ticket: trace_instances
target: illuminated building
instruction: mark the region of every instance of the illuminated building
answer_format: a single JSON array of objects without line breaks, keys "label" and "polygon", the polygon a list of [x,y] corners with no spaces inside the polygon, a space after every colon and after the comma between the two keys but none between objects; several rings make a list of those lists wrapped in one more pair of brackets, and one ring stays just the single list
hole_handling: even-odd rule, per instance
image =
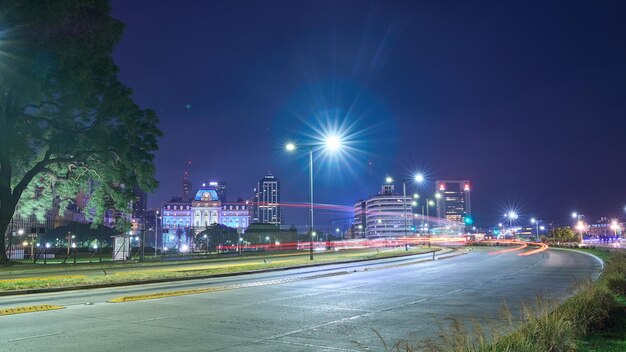
[{"label": "illuminated building", "polygon": [[236,228],[242,228],[244,229],[248,227],[250,223],[251,213],[251,208],[249,202],[248,201],[235,204],[223,205],[221,211],[221,224],[229,227]]},{"label": "illuminated building", "polygon": [[[412,232],[413,223],[411,202],[411,198],[407,196],[403,202],[403,196],[394,192],[394,186],[390,184],[386,184],[381,187],[381,193],[370,197],[364,201],[357,202],[354,207],[355,231],[363,231],[364,235],[369,238],[392,237],[401,237]],[[405,211],[408,218],[405,223]],[[363,229],[357,229],[360,224]]]},{"label": "illuminated building", "polygon": [[438,180],[436,183],[436,198],[437,216],[438,218],[456,222],[463,222],[465,217],[471,216],[470,188],[470,184],[469,180],[452,181],[446,180]]},{"label": "illuminated building", "polygon": [[367,226],[367,220],[366,201],[361,200],[354,204],[354,213],[353,232],[354,236],[358,238],[361,237],[365,237],[366,230]]},{"label": "illuminated building", "polygon": [[226,201],[226,196],[227,182],[223,181],[212,181],[208,183],[210,187],[214,187],[218,196],[219,200],[223,203],[227,202]]},{"label": "illuminated building", "polygon": [[204,185],[198,189],[192,201],[192,225],[196,233],[199,233],[207,227],[215,223],[220,223],[221,207],[221,203],[215,187]]},{"label": "illuminated building", "polygon": [[280,202],[280,182],[276,177],[268,173],[267,175],[260,180],[256,189],[255,188],[254,203],[254,214],[253,221],[257,223],[266,223],[278,225],[282,224],[282,216]]},{"label": "illuminated building", "polygon": [[161,212],[162,240],[161,242],[163,247],[168,248],[178,247],[182,244],[186,244],[190,242],[192,238],[191,223],[192,225],[192,215],[191,202],[185,200],[181,197],[174,197],[163,205]]}]

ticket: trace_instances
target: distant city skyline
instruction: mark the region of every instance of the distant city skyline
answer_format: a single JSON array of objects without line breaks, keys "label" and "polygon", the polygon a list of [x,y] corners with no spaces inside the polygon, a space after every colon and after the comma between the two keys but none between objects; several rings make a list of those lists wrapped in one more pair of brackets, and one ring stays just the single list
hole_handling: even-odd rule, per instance
[{"label": "distant city skyline", "polygon": [[[151,208],[181,191],[180,179],[187,160],[194,160],[191,178],[195,185],[208,178],[228,181],[229,195],[248,197],[258,178],[268,170],[282,178],[283,201],[297,203],[307,201],[306,159],[285,156],[282,146],[288,138],[309,139],[327,127],[345,127],[354,138],[354,149],[343,158],[316,163],[316,202],[351,206],[355,200],[373,193],[387,172],[401,177],[423,170],[431,181],[437,179],[470,179],[473,183],[473,211],[477,224],[498,222],[506,209],[516,208],[523,219],[533,216],[566,222],[572,209],[586,214],[591,218],[623,216],[626,203],[626,184],[620,180],[626,169],[623,161],[626,101],[626,52],[622,44],[626,35],[626,24],[619,15],[625,8],[621,3],[555,2],[413,2],[324,1],[307,3],[287,1],[251,2],[176,2],[155,0],[150,7],[141,2],[113,0],[112,15],[126,24],[124,37],[114,51],[121,81],[133,89],[135,101],[156,111],[164,134],[155,161],[160,188],[148,198]],[[285,217],[306,224],[306,210],[285,208]]]}]

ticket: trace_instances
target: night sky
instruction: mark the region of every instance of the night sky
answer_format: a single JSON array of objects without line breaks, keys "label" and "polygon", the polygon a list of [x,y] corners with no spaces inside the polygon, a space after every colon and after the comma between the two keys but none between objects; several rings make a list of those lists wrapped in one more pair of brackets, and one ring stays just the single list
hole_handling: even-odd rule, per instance
[{"label": "night sky", "polygon": [[[417,191],[423,195],[434,190],[434,179],[469,179],[472,183],[472,209],[478,225],[494,225],[510,207],[520,211],[524,224],[530,216],[565,222],[572,210],[578,210],[592,220],[600,216],[622,216],[626,202],[626,25],[623,2],[579,1],[388,1],[116,1],[112,2],[113,16],[127,24],[125,35],[114,53],[122,81],[133,89],[136,102],[157,111],[164,134],[156,160],[159,189],[148,198],[152,208],[181,193],[181,178],[187,160],[192,160],[191,175],[195,186],[206,180],[227,180],[229,200],[252,198],[252,189],[267,170],[281,179],[283,201],[296,203],[308,201],[307,153],[287,154],[283,148],[285,141],[312,142],[319,132],[341,129],[349,138],[342,154],[331,156],[316,152],[315,167],[316,202],[352,206],[355,201],[377,191],[385,176],[406,177],[421,169],[430,181]],[[306,210],[293,208],[285,210],[286,223],[306,224]],[[320,211],[317,224],[352,214]]]}]

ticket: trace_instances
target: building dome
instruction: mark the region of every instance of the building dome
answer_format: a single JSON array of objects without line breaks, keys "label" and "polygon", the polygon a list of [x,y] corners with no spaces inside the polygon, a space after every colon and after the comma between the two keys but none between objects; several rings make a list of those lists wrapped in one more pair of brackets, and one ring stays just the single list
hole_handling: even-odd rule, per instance
[{"label": "building dome", "polygon": [[196,192],[194,199],[194,201],[218,201],[219,199],[215,188],[211,187],[200,187]]}]

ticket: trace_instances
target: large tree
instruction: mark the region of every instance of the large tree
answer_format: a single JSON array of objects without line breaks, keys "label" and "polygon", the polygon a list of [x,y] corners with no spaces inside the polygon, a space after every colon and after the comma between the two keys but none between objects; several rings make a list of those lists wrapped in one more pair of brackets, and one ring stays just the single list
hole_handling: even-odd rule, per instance
[{"label": "large tree", "polygon": [[0,263],[7,263],[5,233],[16,210],[25,214],[41,215],[50,208],[53,200],[59,200],[61,212],[79,191],[89,195],[88,215],[96,224],[102,221],[104,213],[108,208],[127,212],[133,189],[151,190],[157,186],[153,161],[160,132],[157,126],[158,120],[153,110],[143,109],[133,102],[130,89],[120,83],[112,56],[113,47],[122,38],[123,24],[110,16],[110,6],[107,0],[0,0]]}]

